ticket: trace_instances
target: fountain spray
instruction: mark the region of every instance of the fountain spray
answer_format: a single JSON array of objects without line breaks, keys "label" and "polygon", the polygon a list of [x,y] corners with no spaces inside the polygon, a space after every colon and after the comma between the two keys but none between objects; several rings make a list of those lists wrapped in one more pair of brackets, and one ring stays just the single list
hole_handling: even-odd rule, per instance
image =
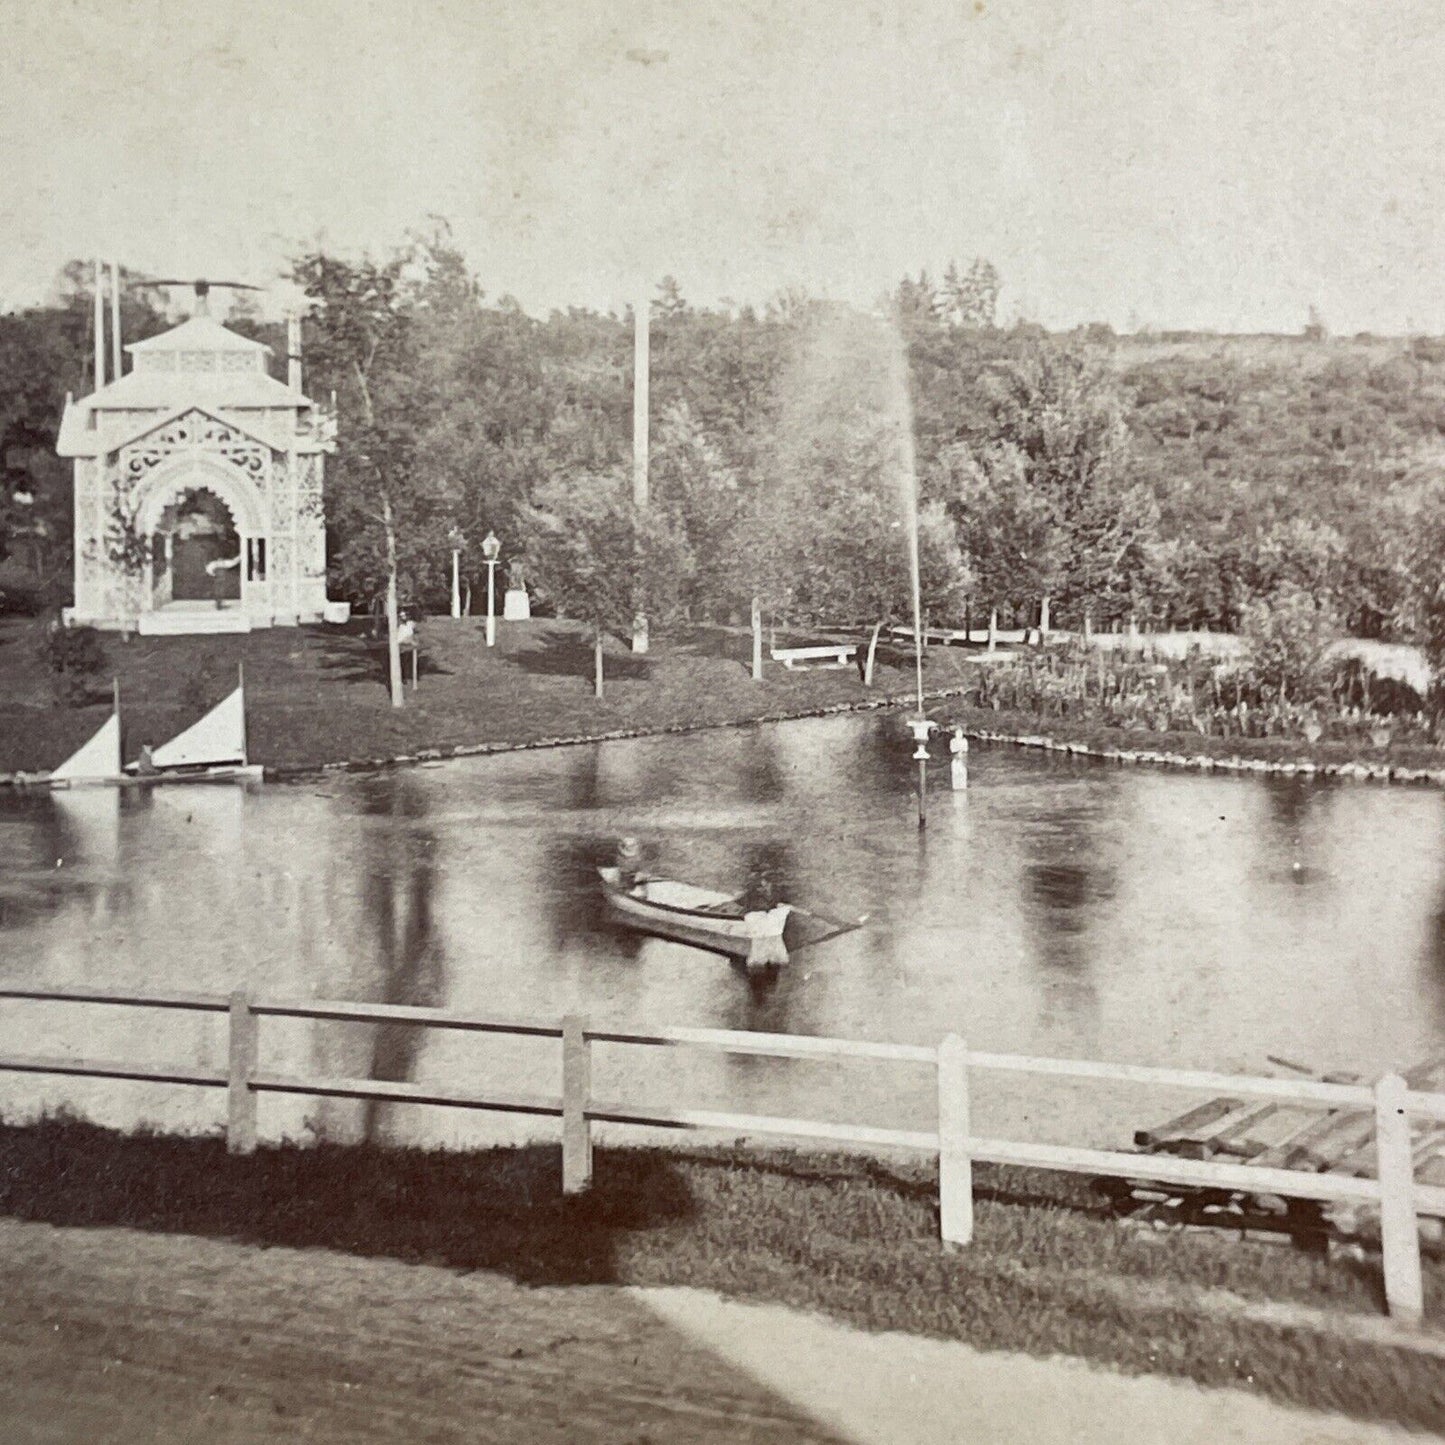
[{"label": "fountain spray", "polygon": [[923,651],[917,474],[906,353],[902,337],[895,325],[891,358],[899,437],[899,478],[908,548],[915,662],[917,718],[908,722],[916,745],[913,757],[918,763],[918,827],[926,828],[928,741],[937,724],[926,717],[923,682]]}]

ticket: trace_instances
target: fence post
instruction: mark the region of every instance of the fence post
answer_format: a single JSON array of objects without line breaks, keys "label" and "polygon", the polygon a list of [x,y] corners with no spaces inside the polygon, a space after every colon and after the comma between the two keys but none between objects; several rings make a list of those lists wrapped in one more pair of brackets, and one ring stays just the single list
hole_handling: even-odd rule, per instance
[{"label": "fence post", "polygon": [[1378,1182],[1381,1190],[1380,1210],[1382,1259],[1387,1307],[1389,1315],[1408,1325],[1420,1325],[1423,1315],[1423,1297],[1418,1228],[1414,1200],[1414,1176],[1410,1123],[1406,1107],[1407,1084],[1399,1074],[1389,1074],[1378,1080],[1374,1091]]},{"label": "fence post", "polygon": [[245,991],[231,992],[229,1004],[228,1111],[226,1135],[228,1153],[249,1154],[255,1151],[257,1138],[257,1096],[250,1086],[258,1060],[258,1016],[252,1012],[249,996]]},{"label": "fence post", "polygon": [[941,1041],[938,1051],[939,1192],[941,1236],[946,1245],[966,1245],[971,1242],[973,1231],[972,1173],[969,1140],[971,1133],[967,1065],[967,1047],[963,1038],[950,1034]]},{"label": "fence post", "polygon": [[591,1045],[586,1036],[586,1020],[580,1016],[568,1015],[562,1021],[562,1109],[563,1193],[569,1194],[581,1193],[590,1186],[592,1178],[592,1149],[589,1123],[585,1112],[590,1102],[591,1084]]}]

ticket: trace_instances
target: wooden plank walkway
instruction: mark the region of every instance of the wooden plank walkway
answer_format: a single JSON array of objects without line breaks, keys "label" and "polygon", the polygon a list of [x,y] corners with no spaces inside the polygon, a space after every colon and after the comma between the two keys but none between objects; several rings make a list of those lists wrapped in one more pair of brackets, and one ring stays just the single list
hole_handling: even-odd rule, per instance
[{"label": "wooden plank walkway", "polygon": [[[1374,1179],[1378,1173],[1375,1120],[1373,1110],[1331,1107],[1307,1102],[1273,1103],[1220,1095],[1134,1135],[1135,1146],[1141,1153],[1201,1160],[1238,1161],[1256,1167]],[[1330,1240],[1379,1239],[1380,1222],[1378,1204],[1343,1200],[1327,1202],[1135,1180],[1112,1185],[1119,1215],[1131,1225],[1156,1229],[1224,1228],[1241,1233],[1261,1233],[1324,1244]],[[1417,1184],[1445,1185],[1445,1122],[1417,1118],[1410,1133]],[[1408,1069],[1403,1077],[1412,1090],[1433,1092],[1445,1089],[1445,1055]],[[1445,1219],[1421,1214],[1419,1228],[1422,1244],[1445,1247]],[[1335,1074],[1320,1082],[1347,1084],[1359,1082],[1356,1075]]]}]

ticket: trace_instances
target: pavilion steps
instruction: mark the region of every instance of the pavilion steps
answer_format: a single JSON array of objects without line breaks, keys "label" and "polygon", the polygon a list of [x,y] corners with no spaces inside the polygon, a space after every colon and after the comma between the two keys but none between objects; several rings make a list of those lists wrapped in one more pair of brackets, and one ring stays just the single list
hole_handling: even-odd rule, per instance
[{"label": "pavilion steps", "polygon": [[171,606],[139,615],[137,629],[140,635],[151,636],[247,633],[252,630],[252,619],[238,607],[183,607]]}]

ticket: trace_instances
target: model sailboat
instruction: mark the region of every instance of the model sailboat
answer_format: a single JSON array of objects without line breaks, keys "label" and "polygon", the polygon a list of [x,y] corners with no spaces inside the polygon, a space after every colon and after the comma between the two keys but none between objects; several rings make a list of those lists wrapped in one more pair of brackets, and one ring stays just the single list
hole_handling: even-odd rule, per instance
[{"label": "model sailboat", "polygon": [[90,785],[153,784],[171,782],[207,782],[259,780],[265,775],[262,765],[249,763],[243,673],[239,669],[236,689],[187,729],[152,751],[143,748],[140,760],[122,766],[122,741],[118,683],[115,687],[113,712],[91,738],[53,771],[36,775],[17,773],[9,780],[17,785],[66,789]]},{"label": "model sailboat", "polygon": [[114,687],[112,713],[96,733],[78,750],[51,773],[46,780],[52,788],[68,788],[77,786],[111,784],[122,781],[121,748],[121,730],[118,683]]},{"label": "model sailboat", "polygon": [[262,778],[263,766],[249,764],[247,748],[244,677],[238,669],[238,687],[195,723],[167,742],[126,767],[126,772],[141,781],[228,781]]}]

